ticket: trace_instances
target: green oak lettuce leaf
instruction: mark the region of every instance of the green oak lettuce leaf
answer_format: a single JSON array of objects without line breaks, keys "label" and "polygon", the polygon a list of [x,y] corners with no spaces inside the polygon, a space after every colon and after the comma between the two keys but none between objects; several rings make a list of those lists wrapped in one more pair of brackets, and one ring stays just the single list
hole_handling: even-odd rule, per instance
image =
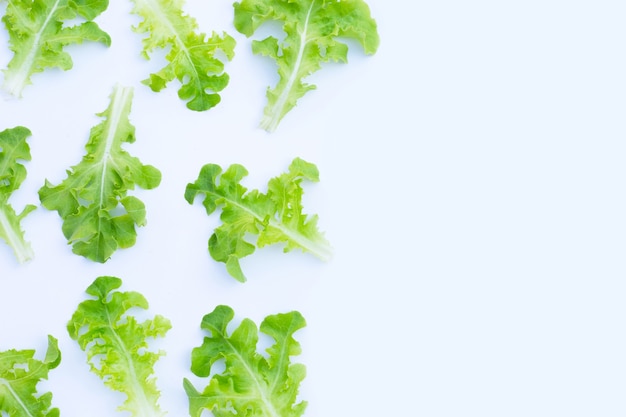
[{"label": "green oak lettuce leaf", "polygon": [[95,279],[93,283],[87,288],[86,293],[93,297],[80,303],[66,326],[71,338],[77,341],[81,349],[86,352],[91,371],[100,377],[110,389],[126,394],[125,404],[118,406],[118,411],[128,411],[133,417],[155,417],[165,415],[158,403],[160,393],[156,386],[156,378],[154,374],[154,365],[164,352],[150,352],[148,342],[156,338],[163,337],[171,327],[169,320],[159,315],[141,322],[128,312],[132,309],[148,310],[149,305],[144,296],[134,291],[125,292],[115,291],[123,285],[120,277],[102,276]]},{"label": "green oak lettuce leaf", "polygon": [[37,386],[40,381],[48,378],[49,371],[57,367],[61,360],[61,353],[59,349],[57,339],[48,335],[48,345],[44,360],[34,359],[35,350],[17,350],[13,349],[0,352],[0,414],[12,417],[59,417],[59,409],[51,407],[52,397],[52,392],[39,392]]},{"label": "green oak lettuce leaf", "polygon": [[304,82],[305,78],[321,68],[321,64],[327,62],[347,62],[348,46],[336,38],[354,39],[362,46],[366,54],[375,54],[379,44],[379,37],[375,20],[371,17],[368,5],[362,0],[244,0],[234,4],[234,25],[237,30],[248,37],[252,36],[263,23],[270,21],[281,22],[285,37],[280,40],[272,36],[252,43],[253,53],[272,58],[278,65],[279,82],[273,87],[267,90],[267,103],[261,123],[261,127],[269,132],[275,131],[283,117],[295,106],[298,99],[316,86]]},{"label": "green oak lettuce leaf", "polygon": [[29,213],[35,209],[35,205],[27,205],[20,214],[16,213],[9,200],[13,192],[18,189],[26,177],[26,168],[19,161],[30,161],[31,157],[29,145],[26,140],[31,134],[30,130],[21,126],[0,131],[0,236],[13,250],[18,262],[23,263],[33,258],[33,252],[31,246],[26,240],[21,225],[21,220]]},{"label": "green oak lettuce leaf", "polygon": [[[300,313],[296,311],[268,316],[261,322],[260,331],[271,338],[274,344],[267,349],[265,356],[256,351],[259,336],[256,325],[250,319],[244,319],[238,327],[229,335],[226,329],[235,315],[230,307],[220,305],[202,319],[201,328],[209,333],[200,347],[193,348],[191,370],[197,377],[210,377],[209,383],[202,392],[198,391],[188,379],[184,379],[184,387],[189,399],[189,412],[192,417],[200,417],[204,409],[208,409],[217,417],[252,416],[281,417],[299,417],[304,413],[307,403],[297,399],[299,387],[306,374],[305,365],[290,362],[291,357],[301,354],[301,346],[293,337],[294,332],[306,326],[306,322]],[[223,360],[226,368],[221,372],[212,365]]]},{"label": "green oak lettuce leaf", "polygon": [[86,148],[87,153],[80,162],[69,170],[67,178],[58,185],[53,185],[47,181],[39,191],[40,201],[45,208],[57,211],[63,220],[62,231],[75,253],[97,262],[104,263],[119,248],[130,248],[136,241],[136,226],[144,226],[146,222],[146,212],[144,203],[134,196],[127,195],[136,185],[144,189],[153,189],[159,185],[161,178],[161,172],[153,166],[143,164],[123,149],[122,145],[135,142],[135,130],[129,120],[132,98],[132,88],[117,86],[114,89],[109,107],[98,115],[105,118],[102,123],[92,128]]},{"label": "green oak lettuce leaf", "polygon": [[14,96],[20,97],[25,86],[31,83],[31,76],[48,68],[56,67],[65,70],[71,69],[73,65],[71,57],[64,49],[67,45],[78,44],[88,41],[99,42],[110,47],[111,40],[108,34],[100,29],[93,20],[108,8],[108,0],[10,0],[7,5],[6,12],[2,19],[8,31],[9,37],[9,47],[14,54],[4,71],[4,81],[3,88]]},{"label": "green oak lettuce leaf", "polygon": [[[253,253],[257,247],[280,243],[284,244],[284,253],[296,249],[311,253],[324,261],[331,257],[331,247],[317,225],[318,216],[303,214],[302,202],[303,190],[301,184],[303,180],[319,182],[319,173],[316,166],[299,158],[295,158],[290,165],[289,171],[270,180],[266,194],[256,190],[248,191],[240,182],[249,173],[242,165],[232,164],[223,174],[220,166],[213,164],[203,166],[196,181],[187,185],[184,198],[192,205],[197,196],[201,196],[208,216],[221,207],[222,211],[220,217],[222,224],[216,228],[209,240],[209,252],[216,261],[225,263],[229,274],[243,283],[246,279],[238,260]],[[248,235],[257,235],[256,242],[247,241]]]},{"label": "green oak lettuce leaf", "polygon": [[230,61],[234,55],[235,40],[226,33],[219,35],[214,31],[210,37],[199,32],[196,20],[183,12],[183,0],[132,0],[134,5],[133,12],[144,19],[133,29],[138,33],[147,35],[143,40],[143,56],[148,59],[151,53],[157,49],[167,49],[167,64],[160,70],[142,82],[156,92],[161,91],[170,81],[177,79],[181,84],[178,94],[181,99],[187,102],[187,108],[196,111],[205,111],[220,103],[219,93],[227,86],[230,77],[224,71],[223,56]]}]

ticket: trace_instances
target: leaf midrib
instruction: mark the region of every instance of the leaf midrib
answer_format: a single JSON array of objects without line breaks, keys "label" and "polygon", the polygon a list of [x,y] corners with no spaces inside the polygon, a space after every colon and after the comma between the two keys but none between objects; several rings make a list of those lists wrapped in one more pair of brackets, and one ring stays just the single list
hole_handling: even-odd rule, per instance
[{"label": "leaf midrib", "polygon": [[249,378],[253,381],[257,390],[258,396],[253,396],[252,398],[261,400],[269,414],[267,417],[280,417],[279,413],[276,409],[262,386],[261,379],[257,373],[253,371],[245,357],[239,353],[239,352],[236,348],[225,335],[221,334],[219,329],[215,327],[211,327],[214,334],[219,334],[222,339],[228,346],[238,361],[244,365],[244,368],[248,374]]},{"label": "leaf midrib", "polygon": [[[142,405],[142,409],[147,410],[152,409],[151,405],[143,389],[140,384],[135,371],[132,356],[126,345],[116,330],[115,324],[112,320],[109,310],[105,305],[105,311],[107,319],[107,323],[114,337],[114,341],[117,345],[123,356],[126,363],[126,368],[128,369],[131,380],[130,388],[136,395],[136,397]],[[133,397],[129,396],[129,400]]]},{"label": "leaf midrib", "polygon": [[[309,252],[322,259],[326,259],[328,257],[326,248],[325,248],[308,238],[290,228],[286,227],[284,223],[276,221],[271,215],[268,222],[269,226],[278,230],[288,238],[292,242],[294,242]],[[238,201],[212,191],[202,190],[204,193],[215,196],[219,199],[223,200],[229,205],[231,205],[244,211],[255,218],[258,222],[262,224],[264,220],[260,215],[248,207],[242,204]]]},{"label": "leaf midrib", "polygon": [[[5,385],[13,397],[26,414],[29,417],[35,417],[30,412],[26,405],[21,398],[13,388],[10,381],[0,377],[0,385]],[[40,365],[36,371],[29,372],[29,375],[36,374],[38,370],[44,366]],[[19,378],[22,379],[27,379],[25,378]],[[16,379],[16,381],[20,379]]]},{"label": "leaf midrib", "polygon": [[163,13],[162,9],[156,1],[152,0],[143,0],[144,4],[150,9],[151,9],[158,19],[168,30],[172,34],[179,49],[183,54],[190,65],[188,67],[192,69],[195,77],[192,77],[195,81],[197,91],[203,91],[199,76],[190,54],[189,49],[182,39],[183,39],[182,35],[178,31],[172,23],[167,14]]},{"label": "leaf midrib", "polygon": [[17,86],[16,92],[20,93],[27,79],[31,73],[35,62],[35,57],[38,51],[41,49],[40,44],[40,40],[52,18],[56,13],[60,3],[63,0],[56,0],[39,29],[35,34],[33,39],[32,46],[29,50],[17,73],[20,75],[19,82],[12,82],[12,84]]}]

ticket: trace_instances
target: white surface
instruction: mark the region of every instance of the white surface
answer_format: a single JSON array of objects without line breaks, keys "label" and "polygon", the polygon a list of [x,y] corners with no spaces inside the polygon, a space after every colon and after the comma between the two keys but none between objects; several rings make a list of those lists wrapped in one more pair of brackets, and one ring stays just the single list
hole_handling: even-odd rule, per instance
[{"label": "white surface", "polygon": [[[176,97],[176,82],[157,95],[139,83],[160,61],[139,58],[140,37],[130,32],[129,2],[115,2],[97,21],[114,39],[110,50],[94,44],[71,47],[75,67],[69,72],[50,71],[34,77],[22,99],[0,101],[1,128],[23,125],[31,129],[32,160],[27,181],[12,199],[16,207],[38,202],[36,192],[46,178],[57,184],[67,168],[79,161],[90,128],[100,121],[94,114],[105,109],[114,83],[136,87],[131,119],[137,130],[137,142],[127,148],[131,154],[163,171],[163,182],[157,189],[133,193],[147,204],[148,220],[133,248],[116,252],[107,264],[96,264],[72,254],[61,233],[59,216],[40,207],[23,221],[37,259],[19,266],[7,246],[1,246],[0,349],[36,348],[43,354],[47,333],[58,337],[64,357],[47,384],[63,416],[115,416],[120,399],[87,370],[84,355],[67,335],[64,325],[97,275],[115,275],[125,280],[123,289],[141,291],[151,303],[150,311],[170,318],[174,327],[159,346],[168,352],[156,367],[163,408],[171,416],[188,415],[181,380],[189,376],[189,351],[201,343],[200,319],[218,304],[232,305],[238,320],[248,316],[258,322],[266,315],[297,308],[309,324],[298,334],[308,372],[301,394],[310,404],[306,416],[498,416],[621,416],[626,415],[625,260],[626,247],[625,146],[626,80],[624,5],[619,1],[415,2],[368,0],[382,37],[379,53],[366,58],[354,47],[348,65],[329,65],[311,79],[319,88],[308,94],[271,135],[257,128],[265,101],[265,87],[275,81],[272,63],[249,52],[249,42],[231,27],[231,3],[188,1],[188,9],[205,32],[226,30],[238,40],[235,60],[226,66],[232,78],[219,107],[204,113],[193,113]],[[181,197],[204,163],[243,163],[251,173],[245,184],[261,188],[269,178],[284,171],[295,155],[318,164],[322,182],[306,187],[306,212],[320,214],[320,225],[335,248],[333,261],[325,264],[304,254],[265,249],[242,262],[250,281],[240,285],[209,257],[205,244],[216,219],[207,217],[199,204],[190,207]],[[1,65],[9,61],[5,35],[1,34]]]}]

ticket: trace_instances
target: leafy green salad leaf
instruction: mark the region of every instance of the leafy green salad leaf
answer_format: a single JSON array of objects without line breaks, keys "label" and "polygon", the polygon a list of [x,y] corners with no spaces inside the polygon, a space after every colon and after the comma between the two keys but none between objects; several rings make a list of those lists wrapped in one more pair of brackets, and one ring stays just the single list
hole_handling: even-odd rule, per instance
[{"label": "leafy green salad leaf", "polygon": [[59,417],[59,409],[51,407],[52,393],[48,392],[42,393],[38,392],[37,386],[40,381],[48,378],[49,371],[57,367],[61,360],[61,353],[58,348],[57,339],[52,336],[48,336],[48,345],[44,360],[34,359],[35,350],[11,350],[0,352],[0,414],[12,417]]},{"label": "leafy green salad leaf", "polygon": [[69,243],[73,245],[73,252],[92,260],[103,263],[119,248],[127,248],[133,246],[137,236],[135,226],[142,226],[146,224],[146,212],[144,202],[126,193],[136,185],[144,189],[153,189],[160,184],[161,172],[153,166],[142,164],[137,158],[130,155],[122,148],[122,144],[135,142],[135,130],[129,120],[132,98],[132,88],[118,86],[114,88],[109,107],[99,115],[106,119],[92,129],[86,148],[87,152],[80,163],[69,170],[67,178],[60,184],[55,186],[47,181],[39,191],[39,195],[42,205],[50,210],[56,210],[63,220],[62,230]]},{"label": "leafy green salad leaf", "polygon": [[164,336],[171,327],[169,320],[159,315],[140,323],[128,310],[138,308],[146,311],[149,306],[144,296],[136,292],[125,292],[115,291],[123,285],[120,278],[108,276],[100,276],[87,288],[86,293],[96,298],[81,302],[66,327],[71,338],[77,341],[81,349],[86,352],[91,371],[98,375],[110,389],[124,393],[127,397],[123,405],[118,408],[119,411],[128,411],[133,417],[155,417],[165,415],[158,403],[160,393],[156,386],[156,379],[154,375],[154,364],[165,353],[149,351],[148,340]]},{"label": "leafy green salad leaf", "polygon": [[21,220],[29,213],[37,207],[28,204],[19,215],[10,204],[9,199],[14,191],[18,189],[26,177],[26,169],[20,161],[31,161],[30,148],[26,140],[31,134],[30,130],[21,126],[0,131],[0,238],[4,239],[13,250],[18,262],[23,263],[33,258],[33,252],[31,246],[26,240],[21,225]]},{"label": "leafy green salad leaf", "polygon": [[284,116],[295,106],[298,99],[316,87],[303,81],[308,76],[321,68],[321,64],[327,62],[347,62],[348,45],[337,40],[338,37],[357,40],[363,48],[366,55],[375,53],[379,44],[379,37],[375,20],[371,17],[368,5],[362,0],[243,0],[234,4],[235,11],[234,24],[237,30],[248,37],[252,36],[263,23],[270,21],[281,22],[285,37],[281,41],[272,35],[260,41],[253,41],[252,48],[254,53],[274,59],[278,65],[279,80],[276,86],[267,90],[267,103],[261,123],[261,127],[270,132],[275,131]]},{"label": "leafy green salad leaf", "polygon": [[219,165],[209,164],[203,166],[196,181],[187,185],[184,198],[192,205],[197,195],[203,196],[203,204],[208,215],[212,214],[218,207],[222,207],[221,219],[223,223],[214,230],[208,245],[211,256],[217,261],[225,263],[229,274],[243,283],[246,279],[238,260],[255,252],[255,243],[246,240],[247,235],[257,235],[256,246],[260,248],[271,244],[284,243],[284,253],[297,248],[314,255],[323,260],[328,260],[331,255],[331,247],[317,226],[318,215],[310,216],[302,213],[302,201],[303,191],[301,183],[304,179],[313,182],[319,182],[319,173],[316,166],[299,158],[295,158],[290,165],[289,171],[270,180],[266,194],[256,190],[248,191],[240,182],[248,173],[244,167],[238,164],[232,164],[224,173]]},{"label": "leafy green salad leaf", "polygon": [[[250,319],[246,319],[229,335],[227,329],[235,314],[230,307],[220,305],[202,319],[201,328],[209,333],[200,347],[193,348],[191,370],[197,377],[210,377],[209,383],[202,392],[198,391],[188,379],[184,379],[184,387],[189,399],[189,412],[192,417],[200,417],[204,409],[208,409],[217,417],[252,416],[277,417],[299,417],[304,413],[307,403],[297,399],[300,384],[307,374],[304,364],[290,363],[291,357],[301,354],[300,344],[292,337],[296,331],[306,326],[303,316],[296,311],[268,316],[261,323],[259,331],[273,339],[274,344],[267,349],[267,357],[256,351],[259,337],[256,325]],[[223,359],[226,368],[220,373],[214,365]]]},{"label": "leafy green salad leaf", "polygon": [[183,12],[183,0],[131,0],[134,4],[133,12],[144,19],[134,29],[137,33],[148,34],[143,40],[143,56],[148,59],[150,54],[157,49],[168,49],[166,57],[168,64],[142,82],[156,92],[160,91],[171,81],[176,79],[182,84],[178,92],[179,97],[187,102],[187,108],[196,111],[205,111],[220,103],[219,93],[227,86],[230,77],[224,71],[224,62],[218,57],[220,52],[230,61],[234,55],[235,39],[224,32],[221,36],[214,32],[209,37],[199,32],[196,20]]},{"label": "leafy green salad leaf", "polygon": [[[100,29],[93,20],[108,8],[108,0],[12,0],[8,2],[6,12],[2,19],[8,31],[10,47],[14,54],[4,72],[4,81],[3,88],[14,96],[20,97],[25,86],[31,83],[31,76],[48,68],[57,67],[63,70],[70,70],[73,65],[71,57],[64,49],[67,45],[88,41],[99,42],[110,47],[111,40],[108,34]],[[77,22],[71,26],[67,22]]]}]

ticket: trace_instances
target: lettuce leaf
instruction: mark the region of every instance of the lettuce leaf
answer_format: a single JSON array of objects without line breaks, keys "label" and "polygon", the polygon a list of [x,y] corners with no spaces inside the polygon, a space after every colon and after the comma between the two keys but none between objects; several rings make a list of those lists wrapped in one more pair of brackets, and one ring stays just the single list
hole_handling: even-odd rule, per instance
[{"label": "lettuce leaf", "polygon": [[91,371],[98,375],[110,389],[126,394],[127,399],[117,410],[130,412],[135,417],[161,416],[165,415],[158,405],[160,394],[156,386],[153,367],[156,362],[164,353],[148,351],[148,340],[164,336],[171,327],[170,321],[159,315],[139,323],[133,315],[128,314],[128,310],[136,308],[144,310],[148,309],[148,301],[138,292],[123,292],[115,291],[123,284],[120,278],[108,276],[100,276],[87,288],[86,293],[96,298],[81,302],[66,327],[71,338],[77,341],[81,349],[86,352]]},{"label": "lettuce leaf", "polygon": [[[25,86],[31,83],[31,75],[41,72],[46,68],[57,67],[63,70],[70,70],[73,65],[71,57],[63,48],[71,44],[79,44],[85,41],[100,42],[110,47],[111,40],[108,34],[100,29],[92,20],[108,8],[108,0],[11,0],[2,19],[8,31],[10,47],[14,54],[4,73],[4,89],[13,95],[20,97]],[[73,25],[67,25],[66,22],[77,22]]]},{"label": "lettuce leaf", "polygon": [[146,222],[146,212],[144,204],[136,197],[127,195],[128,190],[132,190],[136,185],[144,189],[153,189],[159,185],[161,178],[161,172],[153,166],[143,164],[136,158],[129,155],[121,146],[126,143],[133,143],[135,139],[134,129],[129,120],[132,98],[132,88],[117,85],[114,89],[109,106],[105,112],[98,114],[106,119],[102,123],[92,128],[89,140],[86,146],[87,153],[79,164],[68,170],[68,177],[60,184],[55,186],[47,181],[39,191],[39,195],[42,205],[50,210],[56,210],[63,220],[62,230],[69,243],[73,245],[73,252],[92,260],[103,263],[119,248],[127,248],[133,246],[137,236],[135,226],[144,226]]},{"label": "lettuce leaf", "polygon": [[26,177],[26,169],[19,161],[31,161],[30,149],[26,140],[31,134],[30,130],[24,127],[19,126],[14,128],[0,131],[0,238],[4,239],[13,250],[18,261],[22,263],[32,259],[33,253],[29,243],[25,239],[21,226],[21,220],[29,213],[35,209],[35,205],[27,205],[19,215],[10,204],[9,199],[14,191],[18,189]]},{"label": "lettuce leaf", "polygon": [[249,191],[239,183],[249,172],[242,166],[237,164],[231,165],[223,174],[220,166],[213,164],[203,166],[196,181],[187,185],[184,197],[191,205],[199,194],[204,198],[203,204],[209,216],[219,207],[223,207],[220,217],[223,224],[216,228],[209,241],[209,252],[216,261],[225,263],[228,273],[242,283],[246,280],[238,260],[255,252],[255,245],[245,239],[249,234],[258,235],[256,246],[260,248],[271,244],[284,243],[284,253],[297,248],[305,252],[309,252],[323,260],[329,260],[332,248],[317,227],[317,215],[309,216],[302,213],[302,202],[303,190],[300,183],[304,180],[319,182],[319,173],[316,166],[299,158],[295,158],[289,167],[289,171],[269,181],[267,194],[255,190]]},{"label": "lettuce leaf", "polygon": [[295,106],[298,99],[316,86],[304,82],[303,79],[321,68],[321,64],[327,62],[347,62],[348,45],[335,39],[339,37],[353,39],[360,43],[367,55],[375,53],[379,44],[376,22],[371,18],[369,8],[363,0],[244,0],[234,4],[234,25],[239,32],[249,37],[264,23],[270,21],[280,21],[286,37],[279,41],[276,37],[270,36],[260,41],[253,41],[252,46],[253,53],[273,58],[278,65],[279,81],[275,87],[267,90],[268,101],[260,127],[270,132],[275,130],[284,116]]},{"label": "lettuce leaf", "polygon": [[3,416],[5,412],[11,417],[58,417],[60,411],[56,408],[51,408],[52,392],[38,393],[37,386],[40,381],[48,378],[49,371],[57,367],[61,360],[61,354],[56,337],[48,336],[48,345],[46,354],[43,360],[34,359],[35,350],[11,350],[0,352],[0,411]]},{"label": "lettuce leaf", "polygon": [[[192,417],[200,417],[204,409],[211,410],[215,417],[243,416],[296,417],[303,415],[307,403],[303,401],[297,402],[299,386],[307,373],[304,364],[290,364],[290,358],[301,353],[300,344],[293,338],[293,334],[306,325],[304,318],[298,311],[268,316],[264,319],[260,326],[260,331],[273,339],[274,344],[266,350],[268,358],[257,352],[258,332],[255,324],[250,319],[244,319],[238,327],[228,336],[227,327],[235,315],[230,307],[220,305],[202,319],[201,328],[207,331],[210,335],[204,338],[202,345],[193,349],[191,371],[198,377],[211,377],[209,383],[202,392],[198,391],[188,379],[184,379],[184,388],[189,398],[189,412]],[[225,363],[225,370],[219,374],[214,365],[222,359]]]},{"label": "lettuce leaf", "polygon": [[150,77],[142,82],[156,92],[161,91],[168,83],[176,78],[182,84],[178,92],[179,97],[187,102],[187,108],[196,111],[205,111],[220,103],[219,92],[225,88],[229,80],[228,74],[224,72],[224,63],[217,57],[220,51],[230,61],[234,55],[235,40],[226,33],[219,35],[214,32],[210,37],[198,32],[196,19],[182,12],[183,0],[131,0],[134,4],[133,12],[144,19],[133,29],[138,33],[147,34],[143,41],[143,54],[146,59],[156,49],[169,49],[166,56],[168,64],[159,71],[150,75]]}]

